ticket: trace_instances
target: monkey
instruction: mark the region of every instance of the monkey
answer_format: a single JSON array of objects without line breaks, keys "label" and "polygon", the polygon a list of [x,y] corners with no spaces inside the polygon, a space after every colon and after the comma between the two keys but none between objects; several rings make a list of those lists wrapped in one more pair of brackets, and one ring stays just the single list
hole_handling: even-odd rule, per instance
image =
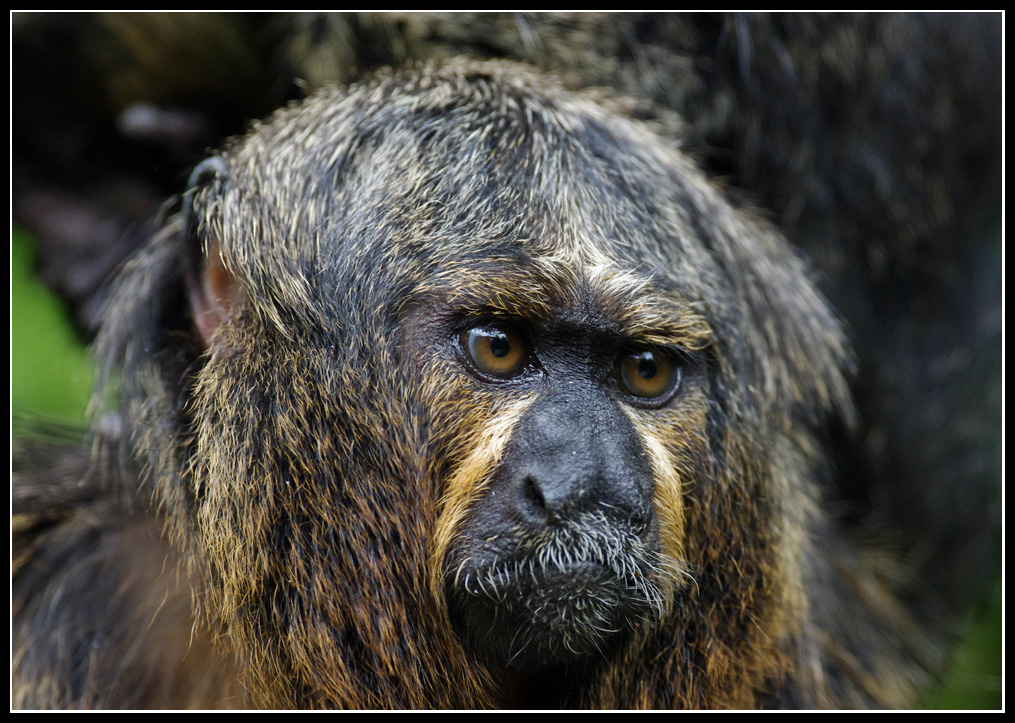
[{"label": "monkey", "polygon": [[[869,408],[847,378],[853,363],[840,322],[809,278],[815,275],[767,222],[734,203],[664,139],[675,131],[659,118],[646,130],[643,110],[564,89],[519,64],[452,64],[384,79],[342,93],[318,95],[260,127],[195,172],[179,213],[164,224],[125,269],[103,319],[98,346],[107,391],[121,394],[124,406],[108,418],[131,432],[99,430],[99,449],[128,448],[123,488],[112,492],[102,474],[67,476],[67,519],[53,526],[54,504],[41,496],[23,505],[44,563],[19,555],[14,580],[16,686],[26,706],[494,707],[898,707],[910,704],[940,652],[923,615],[873,570],[867,549],[823,506],[839,440],[822,437]],[[778,219],[791,238],[814,226],[810,208],[793,223]],[[38,643],[54,630],[73,643],[70,655]],[[87,593],[120,603],[70,605]],[[186,653],[158,644],[165,637],[190,644]]]},{"label": "monkey", "polygon": [[[503,669],[519,677],[519,700],[578,707],[752,707],[766,696],[794,696],[803,706],[895,703],[880,680],[855,680],[829,662],[819,640],[839,633],[805,592],[834,573],[835,554],[812,560],[800,538],[824,533],[813,489],[807,421],[849,407],[842,331],[798,261],[774,231],[729,207],[685,159],[634,123],[510,66],[466,64],[314,97],[281,114],[196,171],[185,208],[125,271],[99,338],[99,357],[117,362],[129,429],[161,430],[134,443],[147,475],[142,483],[201,586],[200,602],[238,653],[248,696],[269,707],[477,708],[499,702],[495,682]],[[196,329],[190,354],[175,347],[189,325]],[[861,653],[845,647],[836,652],[858,667]],[[555,694],[536,683],[560,678]],[[808,679],[817,664],[828,682]]]}]

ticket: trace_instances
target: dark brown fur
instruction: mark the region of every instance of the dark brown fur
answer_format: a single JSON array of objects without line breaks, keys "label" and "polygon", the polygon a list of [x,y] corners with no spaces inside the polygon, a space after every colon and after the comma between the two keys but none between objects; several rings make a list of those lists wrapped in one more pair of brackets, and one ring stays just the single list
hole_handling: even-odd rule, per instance
[{"label": "dark brown fur", "polygon": [[[896,421],[901,402],[867,396],[892,377],[878,366],[888,351],[866,345],[899,328],[943,333],[954,324],[921,308],[898,326],[868,317],[901,256],[965,229],[947,207],[924,229],[910,222],[932,198],[960,199],[960,191],[932,187],[924,196],[869,199],[859,190],[824,208],[835,188],[792,183],[793,171],[769,174],[767,150],[788,132],[734,83],[726,87],[743,114],[708,109],[696,80],[655,86],[622,61],[583,62],[564,53],[615,37],[625,47],[656,48],[646,33],[686,39],[687,54],[707,29],[632,24],[627,34],[596,17],[576,24],[554,19],[538,27],[544,42],[507,42],[526,24],[494,15],[460,24],[499,22],[506,48],[530,48],[535,60],[635,94],[648,106],[572,94],[521,65],[454,63],[317,95],[256,129],[198,175],[182,206],[127,265],[105,314],[99,344],[107,392],[124,399],[114,416],[130,433],[100,435],[100,449],[126,447],[142,471],[113,490],[104,468],[75,463],[55,497],[24,504],[14,585],[16,706],[219,706],[445,708],[531,705],[624,708],[835,707],[908,706],[939,664],[940,648],[924,623],[942,611],[933,595],[912,608],[896,551],[927,537],[945,547],[954,536],[911,527],[909,486],[888,486],[884,508],[905,519],[898,541],[862,545],[827,502],[846,499],[848,523],[874,508],[872,485],[896,465],[905,480],[920,475],[876,450],[884,428],[924,439],[923,422]],[[446,599],[470,514],[486,494],[522,392],[474,384],[456,362],[447,319],[495,313],[555,329],[563,347],[595,329],[688,351],[684,388],[671,405],[632,422],[652,460],[660,559],[652,584],[661,606],[598,653],[528,674],[485,659],[449,614]],[[756,183],[786,234],[808,249],[860,340],[861,386],[847,387],[851,362],[839,323],[780,234],[725,199],[723,191],[631,114],[655,118],[654,130],[697,147],[746,124],[737,179],[783,178],[785,185]],[[381,63],[448,55],[420,29],[434,19],[410,18],[403,44],[371,43]],[[944,569],[923,566],[956,605],[978,573],[953,553]],[[791,18],[750,32],[744,17],[728,26],[760,49],[740,59],[747,76]],[[868,256],[886,263],[861,292],[841,290]],[[821,167],[822,138],[797,144],[811,170]],[[398,21],[363,17],[350,38]],[[944,471],[927,480],[943,490],[964,473]],[[787,41],[783,64],[810,54]],[[186,643],[177,653],[156,641],[164,635]],[[857,72],[848,52],[827,62]],[[859,400],[861,440],[848,435]],[[820,227],[832,253],[810,241]],[[946,508],[921,500],[935,519]],[[693,125],[680,131],[674,107]],[[601,40],[575,44],[574,32]],[[70,484],[91,468],[88,485]]]}]

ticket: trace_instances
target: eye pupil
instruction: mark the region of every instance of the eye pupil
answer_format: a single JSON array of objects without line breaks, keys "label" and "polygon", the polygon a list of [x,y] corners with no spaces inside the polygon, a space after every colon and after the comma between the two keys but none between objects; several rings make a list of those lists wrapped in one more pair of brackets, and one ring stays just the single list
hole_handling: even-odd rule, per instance
[{"label": "eye pupil", "polygon": [[500,358],[507,357],[511,350],[511,345],[506,336],[501,335],[490,337],[490,350],[493,355]]},{"label": "eye pupil", "polygon": [[641,377],[645,379],[651,379],[657,375],[657,365],[654,359],[648,354],[643,354],[639,360],[638,372]]}]

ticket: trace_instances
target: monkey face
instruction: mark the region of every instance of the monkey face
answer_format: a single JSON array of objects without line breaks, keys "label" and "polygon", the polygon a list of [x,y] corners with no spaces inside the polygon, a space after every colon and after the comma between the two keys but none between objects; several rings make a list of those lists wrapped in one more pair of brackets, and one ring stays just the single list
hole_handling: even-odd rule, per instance
[{"label": "monkey face", "polygon": [[445,557],[445,584],[453,619],[471,649],[492,662],[530,668],[607,650],[630,633],[635,623],[661,613],[666,587],[654,496],[656,486],[650,460],[626,406],[667,407],[681,391],[683,367],[676,356],[662,351],[619,351],[586,326],[566,334],[542,327],[539,332],[506,322],[490,322],[463,333],[463,366],[484,385],[504,386],[509,379],[487,374],[500,360],[520,357],[510,368],[514,388],[491,391],[513,399],[488,422],[494,426],[508,422],[509,434],[489,443],[501,449],[475,449],[472,454],[496,459],[486,475],[469,483],[471,502]]},{"label": "monkey face", "polygon": [[649,346],[597,301],[596,279],[588,276],[575,285],[545,260],[526,269],[516,263],[511,273],[528,276],[527,289],[542,288],[547,303],[528,307],[522,298],[512,315],[495,315],[483,289],[496,288],[498,277],[485,279],[474,288],[458,287],[450,309],[425,308],[408,326],[426,328],[410,335],[410,345],[422,351],[435,387],[453,388],[445,403],[460,417],[460,425],[447,439],[435,440],[455,463],[448,466],[434,562],[455,625],[470,650],[490,663],[528,669],[603,653],[625,640],[637,625],[660,617],[669,600],[681,565],[679,484],[672,455],[691,463],[690,449],[677,449],[657,434],[669,422],[688,428],[682,444],[699,439],[702,404],[700,366],[686,349],[697,341],[680,336]]},{"label": "monkey face", "polygon": [[[202,551],[212,609],[229,611],[224,624],[270,678],[279,672],[340,702],[344,683],[368,670],[380,680],[396,661],[440,659],[463,680],[475,675],[475,661],[521,669],[580,664],[653,639],[666,649],[696,610],[730,610],[729,626],[700,622],[709,631],[752,625],[773,592],[765,572],[775,561],[768,540],[780,524],[765,487],[785,445],[783,421],[796,406],[821,409],[843,391],[838,328],[781,240],[732,209],[686,160],[635,122],[506,64],[467,64],[320,94],[268,121],[197,172],[181,218],[182,237],[203,252],[182,270],[202,355],[192,359],[156,355],[162,374],[129,374],[130,379],[184,379],[184,420],[169,446],[147,448],[178,534]],[[179,263],[170,230],[152,246],[147,269]],[[715,580],[713,601],[691,606],[700,574]],[[436,685],[429,670],[418,668],[418,689]],[[751,601],[743,606],[716,605],[733,598]],[[149,388],[126,393],[156,400]]]},{"label": "monkey face", "polygon": [[432,267],[408,293],[398,323],[402,364],[411,372],[428,409],[428,446],[435,451],[438,505],[431,561],[432,595],[447,602],[452,623],[471,653],[494,665],[527,668],[593,658],[624,642],[638,625],[661,616],[676,587],[691,579],[682,576],[680,471],[692,469],[701,455],[706,404],[704,372],[708,326],[674,291],[654,288],[650,276],[628,273],[613,261],[596,268],[590,259],[562,257],[561,249],[514,238],[498,243],[501,261],[484,244],[462,244],[453,267]]}]

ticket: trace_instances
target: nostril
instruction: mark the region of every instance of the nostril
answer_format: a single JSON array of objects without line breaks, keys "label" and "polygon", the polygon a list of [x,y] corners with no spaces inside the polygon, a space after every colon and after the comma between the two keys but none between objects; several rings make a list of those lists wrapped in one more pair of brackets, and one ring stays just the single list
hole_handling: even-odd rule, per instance
[{"label": "nostril", "polygon": [[629,517],[629,522],[638,532],[648,529],[652,521],[653,515],[653,510],[651,506],[642,506],[632,511]]},{"label": "nostril", "polygon": [[521,488],[521,492],[525,508],[544,519],[549,513],[544,495],[538,483],[532,475],[527,475],[524,479]]}]

